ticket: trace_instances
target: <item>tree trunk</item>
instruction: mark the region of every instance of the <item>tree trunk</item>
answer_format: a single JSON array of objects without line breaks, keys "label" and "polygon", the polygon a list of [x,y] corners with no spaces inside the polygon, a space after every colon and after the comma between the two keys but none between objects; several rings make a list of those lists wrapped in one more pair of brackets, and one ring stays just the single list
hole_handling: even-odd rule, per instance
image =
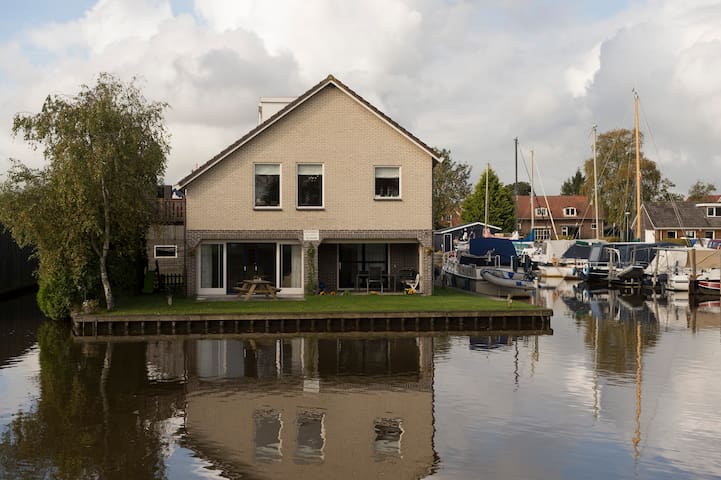
[{"label": "tree trunk", "polygon": [[101,179],[101,184],[103,200],[104,218],[105,223],[104,228],[103,242],[102,251],[99,259],[101,279],[105,295],[107,310],[109,311],[114,309],[114,299],[107,270],[107,258],[109,250],[110,240],[110,215],[109,194],[105,185],[104,179]]}]

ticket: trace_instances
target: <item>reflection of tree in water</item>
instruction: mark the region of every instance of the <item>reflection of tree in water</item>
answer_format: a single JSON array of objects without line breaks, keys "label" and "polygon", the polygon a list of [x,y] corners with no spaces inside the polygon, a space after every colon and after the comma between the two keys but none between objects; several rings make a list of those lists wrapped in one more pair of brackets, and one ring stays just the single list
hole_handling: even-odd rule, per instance
[{"label": "reflection of tree in water", "polygon": [[637,366],[637,324],[641,324],[641,352],[654,347],[658,339],[658,323],[653,315],[645,305],[638,305],[632,302],[619,302],[618,298],[613,298],[608,301],[598,300],[603,303],[597,308],[592,308],[591,312],[598,311],[603,312],[599,317],[590,313],[576,318],[576,325],[585,327],[584,342],[590,351],[597,352],[598,366],[599,371],[612,375],[621,375],[628,379],[628,374],[635,373]]},{"label": "reflection of tree in water", "polygon": [[[112,354],[112,362],[123,366],[113,371],[105,346],[86,345],[83,352],[80,346],[73,343],[66,328],[54,322],[46,322],[39,328],[38,337],[40,349],[40,395],[34,410],[18,413],[2,434],[0,441],[0,478],[48,478],[71,479],[94,478],[152,479],[165,478],[162,442],[159,434],[153,427],[159,413],[155,404],[146,406],[148,395],[133,395],[147,382],[143,344],[116,345]],[[105,382],[105,392],[101,384]]]}]

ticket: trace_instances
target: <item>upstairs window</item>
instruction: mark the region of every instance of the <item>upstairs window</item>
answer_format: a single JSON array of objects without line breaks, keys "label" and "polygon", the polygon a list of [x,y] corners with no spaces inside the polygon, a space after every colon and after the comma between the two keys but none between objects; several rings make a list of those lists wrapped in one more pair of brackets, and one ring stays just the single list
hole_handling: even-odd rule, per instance
[{"label": "upstairs window", "polygon": [[721,207],[707,207],[707,217],[721,217]]},{"label": "upstairs window", "polygon": [[319,164],[299,164],[297,167],[297,206],[300,208],[318,208],[323,207],[323,165]]},{"label": "upstairs window", "polygon": [[255,164],[255,207],[266,208],[276,208],[280,207],[280,164]]},{"label": "upstairs window", "polygon": [[375,199],[400,199],[400,167],[375,167]]},{"label": "upstairs window", "polygon": [[573,217],[577,216],[577,209],[574,207],[565,207],[563,212],[565,217]]},{"label": "upstairs window", "polygon": [[536,207],[535,210],[535,216],[540,217],[544,217],[548,216],[548,211],[546,207]]}]

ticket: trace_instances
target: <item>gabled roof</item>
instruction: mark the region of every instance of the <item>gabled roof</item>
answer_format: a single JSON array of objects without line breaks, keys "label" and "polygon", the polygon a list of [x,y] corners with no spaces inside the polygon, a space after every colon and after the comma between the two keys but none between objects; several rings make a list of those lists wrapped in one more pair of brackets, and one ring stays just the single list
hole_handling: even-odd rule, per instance
[{"label": "gabled roof", "polygon": [[[433,234],[440,234],[451,233],[457,231],[475,227],[485,227],[486,225],[482,222],[472,222],[461,225],[451,227],[443,228],[445,229],[434,230]],[[488,228],[500,232],[502,228],[492,225],[488,224]]]},{"label": "gabled roof", "polygon": [[[555,196],[536,196],[534,199],[534,208],[543,207],[550,208],[550,214],[554,219],[571,218],[592,220],[596,214],[593,206],[586,196],[558,195]],[[531,213],[530,196],[518,196],[518,219],[531,219]],[[577,214],[575,217],[564,217],[564,208],[571,207],[576,208]],[[599,206],[599,217],[604,218],[603,208]]]},{"label": "gabled roof", "polygon": [[276,123],[305,102],[326,88],[337,88],[386,123],[421,149],[437,162],[443,161],[431,148],[355,92],[332,75],[328,75],[325,79],[314,86],[276,113],[220,152],[204,164],[179,181],[178,185],[181,190],[190,183],[237,150]]},{"label": "gabled roof", "polygon": [[696,202],[680,201],[667,201],[665,202],[648,202],[643,204],[642,207],[653,229],[676,229],[680,230],[713,229],[717,229],[721,228],[721,217],[707,217],[705,206]]}]

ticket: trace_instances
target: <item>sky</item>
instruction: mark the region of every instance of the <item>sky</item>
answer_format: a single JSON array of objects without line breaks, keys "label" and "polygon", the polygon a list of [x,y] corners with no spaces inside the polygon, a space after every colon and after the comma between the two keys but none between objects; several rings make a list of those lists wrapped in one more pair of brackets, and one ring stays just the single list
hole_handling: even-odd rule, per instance
[{"label": "sky", "polygon": [[14,115],[38,113],[48,94],[76,95],[82,85],[94,85],[100,72],[108,72],[128,83],[134,76],[148,100],[168,102],[165,120],[172,139],[164,182],[174,184],[257,125],[257,101],[264,96],[298,96],[331,73],[431,147],[450,149],[453,160],[471,165],[475,183],[488,163],[506,185],[515,181],[514,138],[519,140],[518,180],[529,182],[530,157],[533,151],[535,191],[553,196],[592,153],[592,126],[596,125],[599,133],[634,126],[633,89],[639,93],[639,126],[645,137],[644,153],[675,186],[675,192],[683,194],[698,180],[721,187],[721,0],[414,0],[63,0],[28,0],[21,2],[3,0],[0,21],[0,179],[14,158],[36,168],[46,164],[41,154],[11,134]]}]

